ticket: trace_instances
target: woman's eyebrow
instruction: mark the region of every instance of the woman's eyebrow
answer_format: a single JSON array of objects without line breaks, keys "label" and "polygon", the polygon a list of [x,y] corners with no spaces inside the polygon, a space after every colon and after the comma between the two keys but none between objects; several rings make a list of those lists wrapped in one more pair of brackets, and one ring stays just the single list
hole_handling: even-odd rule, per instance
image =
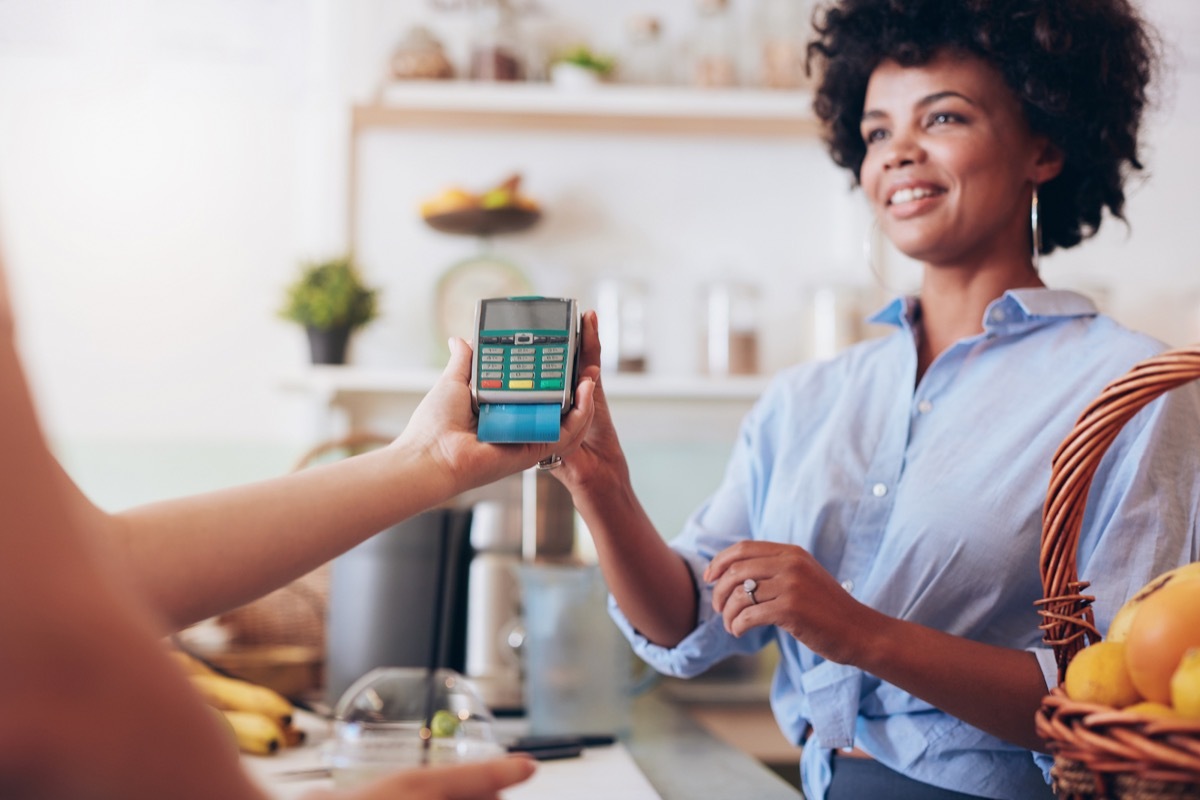
[{"label": "woman's eyebrow", "polygon": [[[947,90],[933,93],[922,98],[914,104],[914,108],[921,109],[945,99],[951,97],[960,99],[972,105],[978,105],[969,97],[959,92],[951,90]],[[869,120],[887,118],[889,115],[885,111],[877,109],[865,110],[860,120],[865,122]]]}]

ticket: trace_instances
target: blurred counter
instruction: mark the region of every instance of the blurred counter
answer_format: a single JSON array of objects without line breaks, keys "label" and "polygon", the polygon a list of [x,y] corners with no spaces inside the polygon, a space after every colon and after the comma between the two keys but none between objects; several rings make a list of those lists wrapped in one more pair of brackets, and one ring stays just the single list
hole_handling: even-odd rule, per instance
[{"label": "blurred counter", "polygon": [[[673,700],[662,686],[634,700],[632,734],[617,747],[585,751],[584,758],[545,762],[529,783],[503,793],[513,800],[561,800],[564,786],[572,786],[569,796],[577,800],[618,797],[672,800],[719,799],[796,800],[801,794],[752,755],[715,737],[688,712],[687,707]],[[283,800],[301,797],[314,790],[331,788],[332,781],[312,769],[321,766],[320,744],[327,738],[326,724],[312,716],[301,721],[310,734],[309,744],[269,757],[244,756],[242,763],[271,796]]]}]

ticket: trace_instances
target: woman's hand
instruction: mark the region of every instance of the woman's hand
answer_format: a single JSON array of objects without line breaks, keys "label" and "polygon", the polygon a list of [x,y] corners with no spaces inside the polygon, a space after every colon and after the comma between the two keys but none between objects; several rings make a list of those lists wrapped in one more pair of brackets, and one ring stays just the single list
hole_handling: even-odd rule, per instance
[{"label": "woman's hand", "polygon": [[[826,659],[840,663],[855,663],[855,654],[861,647],[874,612],[854,599],[808,552],[799,546],[766,541],[744,540],[718,553],[709,564],[703,578],[713,584],[712,607],[723,617],[726,630],[735,636],[740,636],[751,628],[764,625],[778,626]],[[756,583],[753,599],[745,589],[747,579]]]},{"label": "woman's hand", "polygon": [[554,443],[498,444],[479,442],[477,436],[478,417],[472,410],[470,379],[473,354],[471,346],[455,336],[449,341],[451,356],[438,381],[417,407],[404,431],[391,446],[416,449],[429,453],[437,465],[450,475],[454,485],[460,490],[485,484],[525,469],[553,454],[562,456],[571,452],[584,438],[593,416],[593,386],[590,380],[582,379],[577,383],[574,405],[562,419],[559,441]]},{"label": "woman's hand", "polygon": [[498,800],[500,790],[523,781],[530,777],[535,770],[535,762],[529,758],[517,756],[473,763],[430,766],[408,769],[376,781],[361,789],[348,792],[322,792],[307,795],[310,800]]},{"label": "woman's hand", "polygon": [[611,416],[600,377],[600,364],[601,344],[599,340],[597,316],[595,310],[584,313],[578,370],[582,380],[588,380],[594,387],[594,415],[577,447],[561,452],[563,463],[553,474],[572,492],[590,485],[611,486],[613,481],[628,482],[626,463]]}]

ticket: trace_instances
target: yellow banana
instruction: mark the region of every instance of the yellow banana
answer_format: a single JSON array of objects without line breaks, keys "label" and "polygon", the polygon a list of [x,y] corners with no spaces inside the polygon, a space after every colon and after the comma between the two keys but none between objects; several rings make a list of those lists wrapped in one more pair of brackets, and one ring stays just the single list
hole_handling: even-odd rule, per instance
[{"label": "yellow banana", "polygon": [[180,650],[172,649],[168,651],[170,656],[186,675],[217,675],[217,673],[204,663],[189,654]]},{"label": "yellow banana", "polygon": [[275,753],[284,745],[284,731],[275,720],[260,713],[245,711],[223,710],[222,713],[234,731],[239,748],[246,753],[258,755],[269,755]]},{"label": "yellow banana", "polygon": [[269,688],[243,681],[219,675],[192,675],[189,679],[197,690],[209,704],[221,710],[257,712],[274,720],[282,727],[290,724],[294,709],[288,700]]},{"label": "yellow banana", "polygon": [[284,744],[288,747],[295,747],[304,743],[306,739],[306,732],[302,729],[298,728],[293,725],[288,725],[283,728],[284,740]]}]

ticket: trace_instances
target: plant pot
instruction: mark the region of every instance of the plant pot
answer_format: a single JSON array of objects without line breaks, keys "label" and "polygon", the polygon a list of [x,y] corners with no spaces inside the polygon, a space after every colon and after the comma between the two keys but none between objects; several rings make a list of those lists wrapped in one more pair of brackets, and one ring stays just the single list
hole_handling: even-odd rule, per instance
[{"label": "plant pot", "polygon": [[309,326],[306,330],[310,347],[311,361],[315,364],[345,364],[347,347],[351,330],[346,326],[328,329],[321,329]]}]

